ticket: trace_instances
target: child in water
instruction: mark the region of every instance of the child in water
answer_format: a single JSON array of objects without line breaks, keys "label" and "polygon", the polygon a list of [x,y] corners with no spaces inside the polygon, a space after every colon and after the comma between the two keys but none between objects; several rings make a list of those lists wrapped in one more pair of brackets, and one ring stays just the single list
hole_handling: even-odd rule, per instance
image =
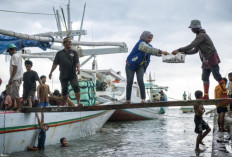
[{"label": "child in water", "polygon": [[38,121],[40,132],[39,131],[38,141],[38,145],[37,147],[33,146],[28,146],[27,149],[29,151],[34,151],[46,149],[45,148],[46,132],[47,130],[48,132],[49,126],[50,125],[44,124],[44,114],[45,113],[41,112],[41,122],[39,117],[37,112],[36,115]]},{"label": "child in water", "polygon": [[[207,123],[203,120],[203,115],[205,111],[204,106],[202,105],[195,105],[194,108],[195,115],[194,119],[195,125],[195,133],[199,134],[198,135],[196,139],[196,145],[195,152],[198,153],[199,153],[204,151],[199,148],[199,144],[200,144],[204,145],[202,141],[207,134],[211,131],[211,129]],[[195,95],[196,99],[201,99],[203,95],[203,92],[199,90],[195,92]],[[203,130],[206,130],[204,133]]]},{"label": "child in water", "polygon": [[68,147],[68,143],[67,139],[63,137],[63,138],[60,139],[61,146],[64,147]]}]

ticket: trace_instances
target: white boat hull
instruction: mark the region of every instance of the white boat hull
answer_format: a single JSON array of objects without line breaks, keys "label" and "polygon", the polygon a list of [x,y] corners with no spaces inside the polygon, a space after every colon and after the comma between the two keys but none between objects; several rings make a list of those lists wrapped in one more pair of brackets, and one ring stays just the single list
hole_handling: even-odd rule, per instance
[{"label": "white boat hull", "polygon": [[[78,139],[78,138],[93,134],[100,129],[103,125],[110,117],[114,112],[114,110],[110,110],[108,111],[96,111],[74,112],[63,112],[49,113],[45,113],[45,123],[49,124],[50,128],[46,133],[46,140],[45,144],[50,145],[59,143],[60,138],[64,137],[70,140]],[[21,151],[25,151],[28,145],[33,145],[37,146],[37,138],[38,130],[36,126],[37,124],[37,120],[34,113],[30,113],[26,114],[22,113],[13,113],[11,114],[5,114],[0,114],[0,122],[1,120],[0,129],[0,154],[5,153],[9,153]]]}]

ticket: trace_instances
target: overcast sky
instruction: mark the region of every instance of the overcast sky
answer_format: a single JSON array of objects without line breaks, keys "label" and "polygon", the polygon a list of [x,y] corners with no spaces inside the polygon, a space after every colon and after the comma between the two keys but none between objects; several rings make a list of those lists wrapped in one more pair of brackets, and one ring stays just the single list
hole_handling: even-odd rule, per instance
[{"label": "overcast sky", "polygon": [[[99,69],[106,69],[111,68],[117,71],[121,71],[123,76],[125,76],[125,60],[133,47],[139,39],[141,33],[145,30],[151,31],[154,35],[151,43],[154,47],[171,52],[176,49],[191,43],[195,36],[188,27],[192,19],[199,19],[202,23],[203,27],[212,39],[219,54],[222,63],[220,65],[222,75],[225,76],[232,70],[231,62],[232,48],[232,0],[197,0],[193,1],[183,0],[177,0],[173,1],[169,0],[113,0],[89,0],[85,1],[81,0],[75,1],[71,1],[71,19],[73,22],[73,29],[79,29],[84,3],[87,2],[85,18],[83,29],[87,30],[87,35],[82,37],[82,41],[111,41],[124,42],[128,45],[129,52],[124,54],[117,54],[97,56],[98,66]],[[187,56],[185,64],[173,64],[163,63],[161,57],[152,57],[144,79],[147,80],[150,71],[154,77],[158,85],[169,86],[168,96],[177,99],[182,99],[182,95],[184,91],[192,94],[192,99],[195,90],[203,90],[201,78],[201,62],[197,53],[196,55]],[[1,29],[11,30],[24,33],[33,34],[57,30],[56,24],[54,16],[33,15],[19,14],[0,12]],[[31,12],[53,13],[53,6],[58,9],[60,6],[65,8],[68,1],[62,0],[53,1],[47,0],[10,0],[6,1],[0,0],[0,9]],[[48,75],[52,66],[52,62],[47,59],[31,59],[34,63],[33,69],[40,75]],[[5,56],[0,55],[0,76],[3,80],[3,84],[0,88],[1,92],[9,79],[9,62],[5,62]],[[54,74],[53,84],[49,79],[47,83],[54,89],[60,88],[59,81],[59,73],[58,68]],[[211,77],[210,97],[214,98],[214,88],[218,83]],[[91,62],[82,68],[91,68]],[[39,48],[33,51],[41,51]],[[83,57],[80,61],[84,61]]]}]

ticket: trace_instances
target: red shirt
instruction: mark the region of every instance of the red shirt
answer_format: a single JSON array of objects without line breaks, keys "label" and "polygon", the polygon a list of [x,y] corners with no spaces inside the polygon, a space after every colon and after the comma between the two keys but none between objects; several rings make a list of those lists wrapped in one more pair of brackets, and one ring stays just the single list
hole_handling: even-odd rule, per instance
[{"label": "red shirt", "polygon": [[220,63],[220,59],[217,53],[213,54],[208,60],[204,60],[203,58],[202,63],[202,68],[205,69],[209,69],[214,66]]}]

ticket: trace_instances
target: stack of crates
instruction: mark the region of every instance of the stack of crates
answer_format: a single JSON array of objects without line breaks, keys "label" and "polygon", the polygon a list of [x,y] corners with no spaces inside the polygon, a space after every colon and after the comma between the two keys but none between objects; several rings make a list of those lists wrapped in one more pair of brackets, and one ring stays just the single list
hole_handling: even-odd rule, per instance
[{"label": "stack of crates", "polygon": [[[80,95],[81,93],[80,99],[81,103],[85,106],[92,106],[96,104],[96,87],[94,82],[92,81],[79,81],[80,91]],[[70,84],[69,85],[69,97],[76,105],[77,103],[77,99],[76,101],[75,93]]]}]

